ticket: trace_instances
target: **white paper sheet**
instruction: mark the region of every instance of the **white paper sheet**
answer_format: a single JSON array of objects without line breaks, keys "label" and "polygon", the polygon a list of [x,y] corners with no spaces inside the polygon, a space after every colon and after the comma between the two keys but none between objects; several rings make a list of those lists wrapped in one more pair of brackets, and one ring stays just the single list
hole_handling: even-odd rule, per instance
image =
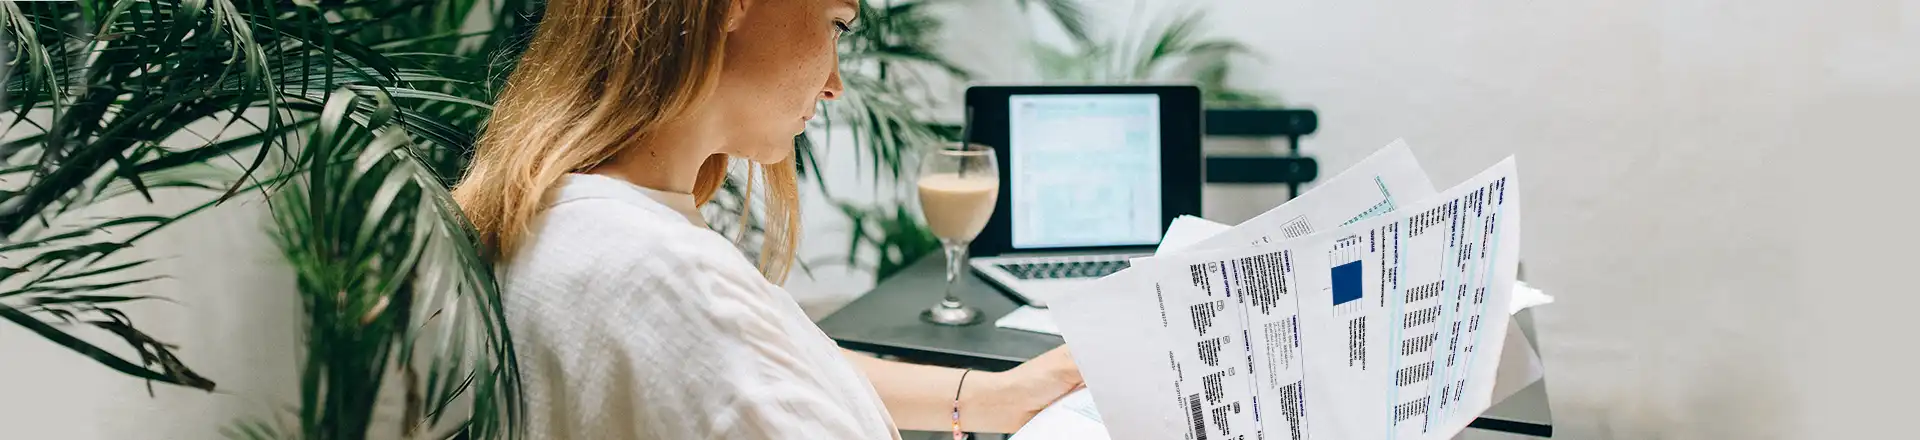
[{"label": "white paper sheet", "polygon": [[[1206,393],[1206,403],[1221,405],[1197,413],[1192,407],[1188,410],[1190,431],[1212,426],[1216,435],[1229,439],[1234,432],[1268,431],[1254,438],[1301,439],[1307,435],[1299,329],[1293,280],[1277,276],[1288,258],[1278,253],[1241,255],[1227,261],[1196,261],[1168,266],[1154,280],[1177,279],[1180,271],[1189,272],[1189,283],[1157,284],[1176,302],[1168,307],[1186,311],[1190,320],[1209,320],[1202,300],[1237,302],[1217,307],[1227,314],[1218,324],[1237,326],[1214,333],[1175,333],[1175,343],[1188,342],[1203,350],[1217,350],[1221,342],[1238,339],[1239,351],[1227,350],[1247,359],[1241,366],[1258,375],[1236,374],[1232,368],[1205,370],[1198,383],[1175,387],[1194,404],[1194,384]],[[1243,249],[1250,246],[1271,244],[1394,212],[1401,205],[1433,196],[1436,190],[1404,141],[1397,140],[1298,198],[1224,231],[1209,227],[1196,218],[1169,230],[1182,235],[1163,241],[1158,255],[1184,250]],[[1255,409],[1242,417],[1237,405],[1244,389],[1245,403]],[[1176,357],[1176,369],[1184,369],[1196,356]],[[1226,382],[1225,393],[1216,393],[1217,382]],[[1181,381],[1194,382],[1192,375],[1182,375]],[[1197,292],[1206,292],[1208,297],[1191,296]]]},{"label": "white paper sheet", "polygon": [[[1292,317],[1293,299],[1283,294],[1288,289],[1278,274],[1280,253],[1249,254],[1241,248],[1229,251],[1134,259],[1133,268],[1158,291],[1162,306],[1173,322],[1167,335],[1176,378],[1173,392],[1187,406],[1183,425],[1197,439],[1260,439],[1266,425],[1290,432],[1295,424],[1280,425],[1282,419],[1264,420],[1256,383],[1271,380],[1296,383],[1301,375],[1299,364],[1254,366],[1253,343],[1243,322],[1248,307],[1265,307],[1276,314]],[[1267,373],[1257,381],[1254,372]]]},{"label": "white paper sheet", "polygon": [[1195,244],[1229,230],[1232,226],[1193,216],[1179,216],[1170,225],[1155,253],[1164,254],[1173,252],[1190,247]]},{"label": "white paper sheet", "polygon": [[1505,334],[1519,248],[1520,207],[1514,161],[1510,158],[1439,196],[1390,214],[1251,252],[1289,252],[1294,264],[1281,274],[1297,282],[1308,401],[1313,409],[1308,418],[1311,439],[1450,439],[1489,406]]},{"label": "white paper sheet", "polygon": [[1163,440],[1184,438],[1173,415],[1182,414],[1182,405],[1173,398],[1172,384],[1175,379],[1164,335],[1170,323],[1160,309],[1154,290],[1129,268],[1094,281],[1085,291],[1063,296],[1047,309],[1063,331],[1062,335],[1069,347],[1113,440]]},{"label": "white paper sheet", "polygon": [[1052,318],[1047,310],[1028,306],[1021,306],[997,320],[993,324],[998,328],[1002,328],[1054,335],[1060,335],[1056,322]]},{"label": "white paper sheet", "polygon": [[[1199,440],[1195,425],[1211,427],[1207,438],[1262,438],[1259,417],[1271,412],[1278,419],[1299,419],[1299,412],[1257,407],[1253,377],[1254,357],[1247,328],[1241,324],[1246,309],[1229,290],[1208,291],[1191,283],[1177,295],[1163,292],[1132,268],[1112,275],[1080,293],[1067,295],[1049,308],[1061,329],[1082,329],[1063,332],[1095,397],[1121,426],[1109,426],[1115,440],[1184,438]],[[1318,225],[1339,225],[1389,212],[1401,204],[1434,194],[1432,185],[1404,142],[1397,140],[1292,201],[1226,231],[1198,218],[1177,219],[1161,249],[1170,251],[1189,246],[1250,246],[1313,232]],[[1293,392],[1290,402],[1299,400],[1299,387],[1275,389],[1275,393]],[[1291,314],[1290,303],[1270,313]],[[1292,438],[1293,425],[1280,428]],[[1219,271],[1215,277],[1242,276]],[[1208,344],[1204,355],[1199,344]]]}]

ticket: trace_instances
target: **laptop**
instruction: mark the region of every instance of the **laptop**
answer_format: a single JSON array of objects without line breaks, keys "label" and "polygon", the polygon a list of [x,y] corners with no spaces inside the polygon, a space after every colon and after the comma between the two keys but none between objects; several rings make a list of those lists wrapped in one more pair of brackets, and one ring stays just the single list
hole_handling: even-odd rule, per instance
[{"label": "laptop", "polygon": [[1128,267],[1128,259],[1151,254],[1173,220],[1182,215],[1200,215],[1203,173],[1201,145],[1203,112],[1197,87],[1160,85],[1026,86],[970,86],[964,100],[972,115],[970,141],[995,147],[1001,178],[1000,193],[993,216],[969,247],[973,272],[1021,303],[1044,308],[1050,299],[1082,288],[1091,281]]}]

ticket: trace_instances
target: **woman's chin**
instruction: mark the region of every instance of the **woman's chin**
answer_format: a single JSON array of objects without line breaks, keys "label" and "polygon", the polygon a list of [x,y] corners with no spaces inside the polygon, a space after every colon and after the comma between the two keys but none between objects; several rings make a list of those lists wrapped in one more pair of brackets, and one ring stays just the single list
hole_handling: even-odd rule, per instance
[{"label": "woman's chin", "polygon": [[755,152],[745,158],[754,163],[763,165],[780,163],[789,159],[794,155],[794,151],[791,140],[774,148]]}]

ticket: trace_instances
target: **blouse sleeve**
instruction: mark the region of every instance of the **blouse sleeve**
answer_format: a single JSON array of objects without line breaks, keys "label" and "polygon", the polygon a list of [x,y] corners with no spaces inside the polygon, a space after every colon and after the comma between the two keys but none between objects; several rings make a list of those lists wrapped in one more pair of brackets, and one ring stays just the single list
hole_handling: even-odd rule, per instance
[{"label": "blouse sleeve", "polygon": [[594,277],[573,314],[584,328],[559,334],[587,336],[561,351],[549,346],[535,350],[559,363],[569,402],[553,402],[577,406],[555,416],[580,418],[566,424],[592,431],[572,433],[579,438],[738,439],[807,438],[857,439],[873,436],[857,418],[876,415],[855,413],[849,406],[835,402],[832,377],[806,365],[804,353],[815,349],[790,336],[778,316],[780,300],[790,301],[770,283],[732,267],[720,266],[716,256],[695,252],[663,252],[655,248],[608,276]]}]

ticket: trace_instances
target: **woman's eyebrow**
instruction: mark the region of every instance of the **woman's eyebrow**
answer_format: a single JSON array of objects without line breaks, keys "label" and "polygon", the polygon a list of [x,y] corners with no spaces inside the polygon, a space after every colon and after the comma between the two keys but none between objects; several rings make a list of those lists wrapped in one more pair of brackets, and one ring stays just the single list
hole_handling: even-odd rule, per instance
[{"label": "woman's eyebrow", "polygon": [[854,18],[849,21],[849,24],[858,21],[860,17],[858,13],[861,9],[861,0],[841,0],[842,5],[856,12]]}]

